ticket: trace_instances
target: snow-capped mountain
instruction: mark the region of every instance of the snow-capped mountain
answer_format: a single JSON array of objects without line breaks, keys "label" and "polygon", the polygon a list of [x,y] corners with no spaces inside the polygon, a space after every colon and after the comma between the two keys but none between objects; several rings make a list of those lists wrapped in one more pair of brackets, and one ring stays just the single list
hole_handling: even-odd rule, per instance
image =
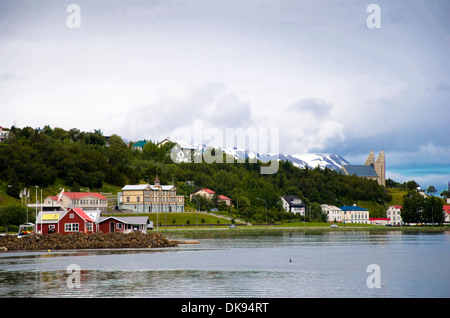
[{"label": "snow-capped mountain", "polygon": [[[282,154],[262,154],[258,152],[254,152],[233,147],[234,148],[226,148],[222,149],[225,154],[233,156],[236,159],[244,159],[246,158],[259,160],[263,162],[267,162],[274,159],[292,162],[294,166],[301,168],[307,167],[312,169],[318,166],[322,169],[326,167],[335,170],[340,170],[343,165],[347,165],[351,164],[347,160],[340,156],[335,154],[317,153]],[[181,140],[172,139],[170,141],[178,144],[181,148],[205,152],[210,146],[204,144],[200,145],[193,145]]]}]

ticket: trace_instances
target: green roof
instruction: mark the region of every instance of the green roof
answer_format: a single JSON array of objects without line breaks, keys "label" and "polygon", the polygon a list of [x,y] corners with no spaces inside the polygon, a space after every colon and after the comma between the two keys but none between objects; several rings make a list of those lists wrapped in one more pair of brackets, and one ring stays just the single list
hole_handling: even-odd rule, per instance
[{"label": "green roof", "polygon": [[137,142],[132,146],[135,147],[144,147],[147,143],[148,142],[144,140],[142,141]]}]

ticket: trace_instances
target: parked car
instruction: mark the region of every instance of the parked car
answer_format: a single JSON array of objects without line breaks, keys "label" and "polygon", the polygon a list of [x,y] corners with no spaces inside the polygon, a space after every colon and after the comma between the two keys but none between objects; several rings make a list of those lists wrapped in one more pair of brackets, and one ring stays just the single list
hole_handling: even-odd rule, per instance
[{"label": "parked car", "polygon": [[331,224],[330,228],[338,228],[338,225],[336,224]]}]

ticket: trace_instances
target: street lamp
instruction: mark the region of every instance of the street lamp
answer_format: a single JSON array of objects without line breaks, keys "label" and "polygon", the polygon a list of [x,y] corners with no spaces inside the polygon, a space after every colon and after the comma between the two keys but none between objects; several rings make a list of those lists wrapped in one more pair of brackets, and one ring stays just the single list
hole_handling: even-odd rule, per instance
[{"label": "street lamp", "polygon": [[266,231],[267,229],[267,203],[264,199],[258,198],[257,199],[264,202],[265,202],[266,208]]}]

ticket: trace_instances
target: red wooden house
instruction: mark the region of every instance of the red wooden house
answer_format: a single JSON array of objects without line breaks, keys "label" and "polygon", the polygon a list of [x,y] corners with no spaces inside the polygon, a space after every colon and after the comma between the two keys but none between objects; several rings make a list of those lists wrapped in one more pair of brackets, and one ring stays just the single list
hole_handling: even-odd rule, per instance
[{"label": "red wooden house", "polygon": [[153,222],[149,221],[148,217],[120,217],[110,216],[108,217],[100,217],[98,224],[98,232],[106,233],[121,232],[126,234],[132,232],[136,231],[140,231],[147,234],[148,227],[153,228]]},{"label": "red wooden house", "polygon": [[61,211],[41,212],[38,217],[36,223],[36,229],[37,233],[48,234],[54,233],[67,234],[78,232],[87,233],[94,233],[95,231],[94,221],[80,208],[71,208],[66,211]]}]

